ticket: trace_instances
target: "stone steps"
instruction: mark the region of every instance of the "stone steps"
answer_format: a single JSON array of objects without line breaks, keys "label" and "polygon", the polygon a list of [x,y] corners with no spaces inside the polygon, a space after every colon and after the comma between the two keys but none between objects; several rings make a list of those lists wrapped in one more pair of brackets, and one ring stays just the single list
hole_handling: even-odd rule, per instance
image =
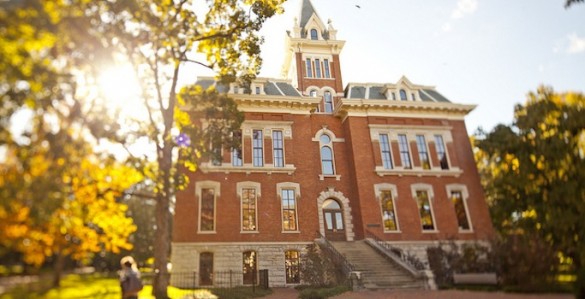
[{"label": "stone steps", "polygon": [[373,248],[363,241],[355,241],[351,242],[331,242],[337,251],[344,255],[349,262],[354,266],[354,271],[361,272],[364,287],[368,289],[420,289],[424,288],[424,282],[420,279],[413,277],[412,274],[390,260],[380,254]]}]

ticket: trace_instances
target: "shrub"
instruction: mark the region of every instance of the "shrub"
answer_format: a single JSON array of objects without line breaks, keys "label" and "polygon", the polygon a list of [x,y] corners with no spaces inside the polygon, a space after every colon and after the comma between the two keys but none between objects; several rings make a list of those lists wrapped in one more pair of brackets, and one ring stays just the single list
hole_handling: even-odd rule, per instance
[{"label": "shrub", "polygon": [[312,286],[316,286],[320,287],[332,285],[336,284],[336,275],[335,267],[333,263],[316,244],[311,244],[307,246],[306,251],[302,256],[301,271],[301,277],[302,281]]}]

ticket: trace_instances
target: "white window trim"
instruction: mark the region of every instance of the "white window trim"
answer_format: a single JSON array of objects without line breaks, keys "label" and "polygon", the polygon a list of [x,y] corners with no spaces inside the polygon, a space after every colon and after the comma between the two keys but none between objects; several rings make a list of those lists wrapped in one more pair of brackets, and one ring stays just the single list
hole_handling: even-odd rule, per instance
[{"label": "white window trim", "polygon": [[[394,154],[392,147],[392,142],[398,142],[398,134],[405,134],[407,138],[410,156],[413,169],[405,169],[403,165],[398,166],[392,159],[394,169],[386,169],[381,165],[375,165],[375,172],[380,176],[408,176],[459,177],[463,172],[460,168],[452,165],[449,155],[447,144],[453,142],[451,131],[452,127],[432,126],[414,126],[392,125],[383,125],[369,124],[371,140],[380,142],[379,134],[387,134],[389,138],[391,152]],[[418,166],[414,165],[413,154],[410,144],[411,141],[416,142],[416,135],[423,135],[425,139],[427,150],[431,164],[431,169],[423,169],[422,164]],[[435,135],[442,135],[449,165],[449,169],[441,169],[440,165],[434,165],[432,160],[437,158],[433,157],[430,150],[430,142],[434,142],[436,151]],[[400,151],[398,151],[398,159],[400,159]]]},{"label": "white window trim", "polygon": [[[432,162],[433,162],[429,145],[429,140],[427,134],[415,134],[415,138],[414,140],[417,146],[417,154],[419,157],[420,168],[424,170],[432,170],[433,166]],[[429,169],[424,169],[422,160],[420,158],[420,150],[417,138],[417,136],[423,136],[425,142],[424,146],[425,146],[426,153],[429,164]],[[432,140],[434,141],[434,134]],[[413,168],[415,168],[414,166],[413,164]]]},{"label": "white window trim", "polygon": [[[421,183],[411,184],[411,194],[414,201],[417,207],[419,218],[419,222],[421,226],[421,231],[424,233],[439,233],[438,224],[434,212],[434,207],[433,202],[435,197],[434,196],[432,185],[428,184]],[[422,221],[420,218],[420,208],[418,202],[416,192],[419,191],[426,191],[428,196],[431,213],[434,229],[432,230],[426,230],[422,229]]]},{"label": "white window trim", "polygon": [[[198,201],[198,229],[197,233],[202,234],[215,234],[217,229],[217,200],[220,196],[220,183],[215,181],[205,180],[207,181],[200,181],[196,182],[195,190],[195,194]],[[201,209],[202,205],[201,201],[202,199],[201,195],[202,189],[214,189],[214,231],[201,231]]]},{"label": "white window trim", "polygon": [[[306,64],[307,59],[311,60],[311,65],[312,77],[305,76],[305,78],[323,80],[335,80],[333,73],[332,62],[333,64],[333,56],[324,54],[323,55],[307,54],[302,55],[303,66],[306,72],[307,69]],[[320,63],[324,63],[324,60],[327,59],[329,63],[329,71],[330,77],[325,79],[324,65],[320,65],[321,73],[321,77],[316,77],[316,73],[315,62],[316,59],[319,59]],[[321,41],[322,39],[320,33],[318,29],[318,33]],[[332,92],[332,96],[336,94],[335,92]],[[310,36],[309,37],[310,40]]]},{"label": "white window trim", "polygon": [[[470,214],[467,201],[468,201],[469,195],[466,185],[460,184],[449,184],[445,186],[448,200],[452,203],[451,198],[451,194],[453,191],[457,191],[461,192],[462,196],[462,200],[464,207],[467,219],[469,225],[469,229],[467,230],[459,228],[458,222],[457,224],[459,232],[462,233],[474,233],[473,224]],[[455,209],[454,204],[453,207]],[[459,221],[456,219],[457,222]]]},{"label": "white window trim", "polygon": [[[240,206],[240,233],[246,234],[253,233],[259,233],[258,220],[258,204],[260,200],[261,196],[261,184],[257,182],[246,181],[236,183],[237,196],[239,200]],[[243,212],[242,197],[243,189],[255,189],[256,193],[255,218],[255,230],[244,230],[243,227],[243,220],[242,222]]]},{"label": "white window trim", "polygon": [[[274,128],[270,130],[270,136],[272,148],[272,157],[273,161],[272,162],[272,166],[275,168],[285,168],[287,164],[286,163],[286,157],[285,134],[285,130],[280,128]],[[280,131],[282,134],[282,152],[283,166],[281,167],[274,166],[275,162],[274,151],[274,140],[273,135],[274,131]]]},{"label": "white window trim", "polygon": [[381,195],[383,191],[390,191],[392,195],[392,198],[395,216],[394,218],[396,223],[396,230],[392,231],[393,230],[387,230],[382,222],[382,226],[384,233],[394,234],[397,233],[401,233],[400,224],[398,218],[398,213],[396,203],[398,197],[397,186],[393,184],[385,183],[375,184],[374,189],[376,200],[380,208],[381,218],[383,222],[383,209],[381,205],[381,199],[382,201]]},{"label": "white window trim", "polygon": [[[413,170],[417,168],[414,164],[414,161],[410,144],[412,140],[410,135],[413,135],[407,132],[398,131],[397,133],[396,131],[396,140],[398,144],[398,155],[401,163],[400,167],[396,167],[396,168],[401,169],[407,171]],[[406,144],[410,162],[410,168],[405,168],[404,163],[402,159],[402,153],[400,147],[400,143],[399,136],[403,134],[406,138]]]},{"label": "white window trim", "polygon": [[[281,183],[277,183],[276,186],[277,197],[275,197],[279,200],[280,208],[280,215],[281,233],[287,234],[288,233],[300,233],[299,217],[298,212],[299,211],[298,207],[300,198],[301,198],[300,185],[299,183],[287,182],[283,182]],[[283,189],[293,189],[295,196],[295,212],[296,230],[284,230],[282,217],[283,213],[282,198],[281,194]]]}]

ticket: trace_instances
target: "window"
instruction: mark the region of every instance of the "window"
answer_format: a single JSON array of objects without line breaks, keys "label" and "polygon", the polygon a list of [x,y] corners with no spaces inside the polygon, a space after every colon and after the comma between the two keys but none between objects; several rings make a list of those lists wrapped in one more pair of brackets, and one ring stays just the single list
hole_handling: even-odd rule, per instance
[{"label": "window", "polygon": [[294,250],[290,250],[285,252],[285,263],[286,279],[286,283],[300,283],[300,255],[299,251]]},{"label": "window", "polygon": [[283,231],[298,231],[297,224],[296,201],[295,193],[295,189],[281,189],[282,211],[282,219]]},{"label": "window", "polygon": [[423,231],[428,230],[435,230],[434,219],[433,219],[431,203],[430,202],[428,191],[424,190],[416,190],[416,200],[418,205],[421,222],[422,228]]},{"label": "window", "polygon": [[397,231],[398,229],[395,211],[394,199],[390,190],[382,190],[380,196],[381,194],[381,202],[380,202],[382,210],[382,216],[384,228],[385,231]]},{"label": "window", "polygon": [[410,156],[408,143],[407,136],[404,134],[400,134],[398,135],[399,147],[400,155],[402,163],[403,168],[406,169],[411,169],[412,167]]},{"label": "window", "polygon": [[255,88],[255,92],[256,94],[260,94],[261,92],[261,90],[259,86],[256,86]]},{"label": "window", "polygon": [[400,93],[400,97],[401,101],[407,101],[407,95],[405,90],[402,89],[398,92]]},{"label": "window", "polygon": [[411,99],[412,101],[416,101],[415,94],[413,93],[411,93]]},{"label": "window", "polygon": [[239,87],[238,86],[234,86],[233,91],[234,89],[234,94],[238,94],[239,92]]},{"label": "window", "polygon": [[264,166],[263,155],[263,131],[261,130],[253,130],[253,166],[260,167]]},{"label": "window", "polygon": [[457,190],[458,191],[451,191],[451,200],[454,206],[458,224],[460,230],[470,230],[470,224],[469,219],[466,208],[466,204],[461,191]]},{"label": "window", "polygon": [[232,166],[241,166],[243,165],[242,156],[242,134],[241,130],[239,130],[233,132],[233,138],[234,144],[237,144],[237,147],[232,148],[232,152],[231,156],[232,162]]},{"label": "window", "polygon": [[257,281],[256,277],[257,273],[257,263],[256,252],[254,251],[247,251],[243,252],[243,284],[255,284]]},{"label": "window", "polygon": [[324,78],[331,78],[330,74],[330,70],[329,61],[328,59],[324,59],[323,63],[324,69]]},{"label": "window", "polygon": [[391,153],[389,139],[387,134],[381,134],[379,135],[380,141],[380,145],[382,161],[384,169],[392,169],[393,167]]},{"label": "window", "polygon": [[318,40],[318,33],[316,29],[311,29],[310,32],[311,40]]},{"label": "window", "polygon": [[200,254],[199,265],[199,274],[200,272],[199,284],[202,286],[208,286],[213,285],[213,253],[209,252],[203,252]]},{"label": "window", "polygon": [[283,136],[283,132],[278,130],[276,130],[272,132],[273,145],[273,154],[274,166],[277,167],[284,167],[284,151]]},{"label": "window", "polygon": [[317,97],[317,90],[311,90],[310,93],[310,97]]},{"label": "window", "polygon": [[396,95],[393,91],[392,94],[392,100],[396,100]]},{"label": "window", "polygon": [[331,139],[328,135],[324,134],[320,137],[321,148],[320,151],[321,156],[322,172],[323,175],[334,175],[335,171],[334,172],[333,152],[331,147],[332,145]]},{"label": "window", "polygon": [[321,66],[320,61],[319,59],[315,59],[315,77],[317,78],[321,78]]},{"label": "window", "polygon": [[242,220],[242,231],[257,231],[257,219],[256,215],[257,211],[256,209],[257,205],[257,198],[256,189],[252,188],[243,188],[241,196]]},{"label": "window", "polygon": [[326,91],[324,94],[324,98],[325,112],[328,113],[332,113],[333,111],[333,105],[332,96],[330,91]]},{"label": "window", "polygon": [[312,63],[311,59],[307,58],[306,61],[306,74],[307,72],[306,77],[312,78],[310,77],[314,76],[312,74]]},{"label": "window", "polygon": [[221,166],[222,164],[222,146],[223,145],[214,143],[212,146],[211,161],[213,166]]},{"label": "window", "polygon": [[437,159],[438,159],[440,163],[441,169],[445,169],[443,170],[449,169],[449,165],[445,146],[442,135],[435,135],[435,144],[437,155]]},{"label": "window", "polygon": [[211,188],[201,188],[200,209],[200,231],[215,231],[215,190]]},{"label": "window", "polygon": [[424,135],[416,135],[416,139],[419,156],[420,162],[423,169],[430,169],[430,164],[429,157],[427,149],[426,142]]}]

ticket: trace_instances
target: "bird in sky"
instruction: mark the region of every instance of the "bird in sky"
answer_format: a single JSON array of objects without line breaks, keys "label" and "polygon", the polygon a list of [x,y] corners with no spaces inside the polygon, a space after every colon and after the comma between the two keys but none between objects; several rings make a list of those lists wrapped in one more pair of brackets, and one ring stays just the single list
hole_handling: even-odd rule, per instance
[{"label": "bird in sky", "polygon": [[356,8],[361,9],[361,6],[359,5],[355,5],[355,7],[358,7]]}]

